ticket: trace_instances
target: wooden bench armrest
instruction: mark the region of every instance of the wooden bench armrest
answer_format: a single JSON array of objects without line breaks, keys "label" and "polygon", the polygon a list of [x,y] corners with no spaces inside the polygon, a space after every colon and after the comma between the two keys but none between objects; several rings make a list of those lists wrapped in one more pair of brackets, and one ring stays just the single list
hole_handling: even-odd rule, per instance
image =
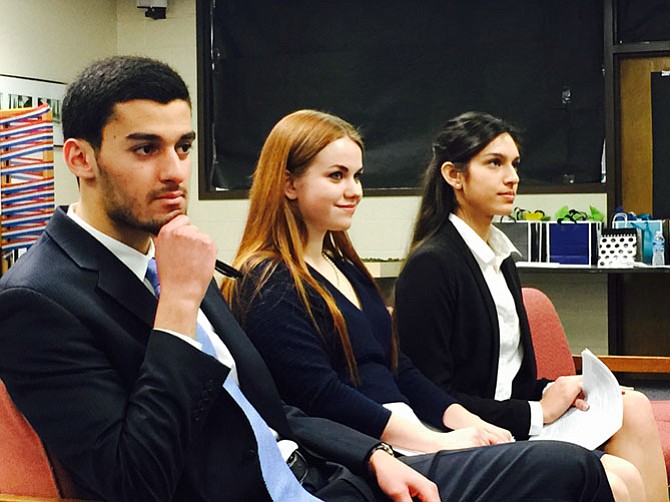
[{"label": "wooden bench armrest", "polygon": [[[597,357],[613,372],[642,373],[670,373],[670,357],[660,356],[630,356],[608,355],[598,355]],[[581,355],[572,355],[577,371],[581,370],[582,364]]]}]

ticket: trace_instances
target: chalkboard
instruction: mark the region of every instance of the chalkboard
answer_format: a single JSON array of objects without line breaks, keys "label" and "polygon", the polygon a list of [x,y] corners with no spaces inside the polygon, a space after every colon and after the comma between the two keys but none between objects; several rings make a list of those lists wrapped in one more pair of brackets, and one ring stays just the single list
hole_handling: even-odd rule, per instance
[{"label": "chalkboard", "polygon": [[397,193],[416,188],[430,155],[430,144],[442,124],[452,116],[468,110],[485,111],[505,118],[525,132],[520,173],[524,183],[548,184],[600,182],[604,130],[603,103],[603,2],[576,0],[477,0],[463,1],[339,0],[335,2],[307,0],[198,0],[199,99],[201,180],[209,190],[243,195],[250,184],[258,153],[269,130],[281,117],[300,108],[313,108],[337,114],[360,128],[366,144],[364,186],[371,193]]}]

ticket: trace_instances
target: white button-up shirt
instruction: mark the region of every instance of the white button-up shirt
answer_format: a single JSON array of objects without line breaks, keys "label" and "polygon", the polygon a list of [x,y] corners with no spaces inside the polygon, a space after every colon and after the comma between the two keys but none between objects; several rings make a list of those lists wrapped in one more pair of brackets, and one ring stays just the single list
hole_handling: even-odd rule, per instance
[{"label": "white button-up shirt", "polygon": [[[503,261],[513,253],[521,255],[506,235],[496,227],[491,225],[487,241],[483,240],[467,223],[452,213],[449,218],[469,248],[481,270],[495,304],[499,328],[499,356],[495,396],[495,400],[505,400],[511,398],[512,392],[512,383],[520,368],[523,360],[523,347],[520,341],[520,329],[519,320],[514,299],[500,267]],[[542,428],[543,420],[542,408],[539,402],[530,402],[531,412],[531,420],[530,435],[538,434]]]}]

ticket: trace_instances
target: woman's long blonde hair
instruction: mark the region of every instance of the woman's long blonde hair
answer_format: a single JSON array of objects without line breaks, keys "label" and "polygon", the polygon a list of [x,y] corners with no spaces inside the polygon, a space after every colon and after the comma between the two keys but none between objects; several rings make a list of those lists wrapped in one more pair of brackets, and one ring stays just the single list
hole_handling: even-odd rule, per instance
[{"label": "woman's long blonde hair", "polygon": [[[243,323],[249,305],[279,264],[283,263],[290,272],[299,296],[317,331],[324,336],[314,317],[307,293],[308,288],[316,292],[324,301],[332,317],[348,368],[350,379],[354,384],[358,384],[358,372],[345,321],[331,294],[310,275],[304,257],[304,246],[307,240],[307,230],[296,203],[285,196],[286,175],[297,179],[305,172],[319,152],[333,141],[345,137],[352,139],[363,151],[363,141],[355,127],[338,117],[314,110],[300,110],[286,116],[275,125],[266,140],[260,154],[249,195],[250,207],[240,246],[233,264],[246,275],[261,265],[262,267],[255,276],[258,280],[251,298],[240,298],[237,281],[224,280],[222,287],[223,294]],[[358,255],[345,231],[328,231],[324,241],[324,251],[332,257],[348,260],[374,284],[374,281]],[[393,361],[398,360],[394,342],[392,349]]]}]

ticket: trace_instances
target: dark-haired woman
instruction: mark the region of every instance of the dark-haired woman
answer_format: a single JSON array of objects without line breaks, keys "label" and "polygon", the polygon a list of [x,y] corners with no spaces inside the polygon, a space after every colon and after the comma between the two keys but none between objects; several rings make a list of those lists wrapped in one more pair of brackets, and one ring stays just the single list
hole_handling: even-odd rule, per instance
[{"label": "dark-haired woman", "polygon": [[[396,285],[395,317],[401,348],[432,381],[455,397],[469,410],[485,420],[510,430],[518,440],[538,433],[544,424],[553,422],[573,405],[583,410],[589,406],[581,397],[581,377],[562,377],[548,387],[548,381],[536,378],[535,359],[518,276],[512,257],[515,248],[502,232],[490,224],[494,216],[509,214],[513,207],[519,180],[517,171],[520,160],[517,130],[502,120],[485,113],[467,112],[448,121],[434,142],[432,160],[424,175],[423,195],[412,239],[410,254]],[[603,447],[606,452],[629,461],[640,470],[648,500],[668,500],[667,482],[658,433],[648,400],[639,392],[626,392],[624,396],[624,427]],[[630,489],[633,500],[644,500],[641,488]],[[604,456],[603,463],[620,461],[612,456]]]}]

